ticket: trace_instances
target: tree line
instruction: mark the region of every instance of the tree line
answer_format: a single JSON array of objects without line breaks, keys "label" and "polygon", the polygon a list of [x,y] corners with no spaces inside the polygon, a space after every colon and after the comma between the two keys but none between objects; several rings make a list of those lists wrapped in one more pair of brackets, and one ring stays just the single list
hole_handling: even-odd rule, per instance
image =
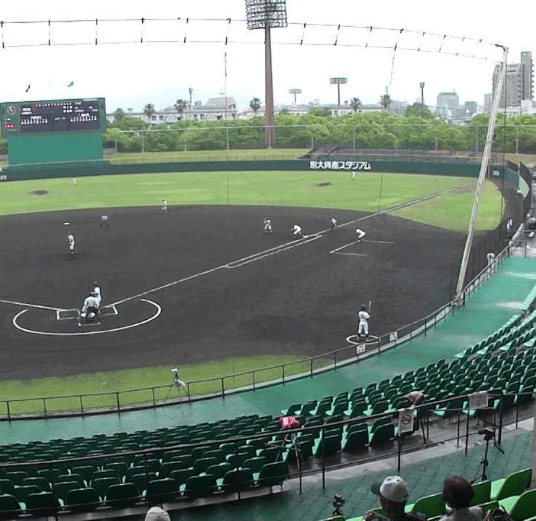
[{"label": "tree line", "polygon": [[[356,112],[341,116],[332,116],[328,109],[317,108],[302,116],[293,115],[283,111],[276,115],[277,146],[283,148],[307,148],[324,143],[344,144],[356,148],[455,151],[482,151],[485,144],[489,114],[479,114],[465,125],[455,126],[431,113],[429,109],[419,104],[406,108],[404,115],[397,115],[386,110],[374,112]],[[264,144],[264,117],[256,116],[247,120],[229,120],[207,121],[181,119],[171,125],[163,124],[149,125],[143,120],[129,116],[122,116],[110,124],[105,135],[105,146],[121,152],[144,152],[254,148],[262,148]],[[499,113],[494,139],[493,151],[530,154],[536,153],[536,115],[524,115],[509,117]]]},{"label": "tree line", "polygon": [[[455,126],[436,116],[426,107],[417,103],[407,108],[403,115],[397,115],[386,110],[371,112],[357,112],[341,116],[332,116],[328,109],[317,108],[300,117],[284,111],[276,115],[277,147],[286,148],[309,148],[324,143],[345,145],[352,148],[455,151],[482,151],[485,144],[489,114],[479,114],[465,125]],[[264,117],[256,116],[247,120],[227,120],[209,121],[180,119],[171,125],[163,124],[150,125],[141,119],[117,113],[114,122],[109,125],[104,137],[104,146],[122,152],[157,152],[191,150],[217,150],[264,147]],[[499,113],[495,132],[493,151],[498,152],[536,154],[536,115],[524,115],[509,117]],[[177,109],[181,118],[186,106],[184,100],[178,100]],[[0,154],[7,152],[7,142],[0,140]],[[150,104],[148,112],[155,109]]]}]

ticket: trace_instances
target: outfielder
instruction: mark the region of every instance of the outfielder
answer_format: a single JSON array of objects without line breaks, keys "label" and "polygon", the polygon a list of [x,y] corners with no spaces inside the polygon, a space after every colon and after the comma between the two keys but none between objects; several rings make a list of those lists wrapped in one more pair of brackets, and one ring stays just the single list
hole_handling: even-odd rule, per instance
[{"label": "outfielder", "polygon": [[167,212],[167,209],[168,205],[167,200],[162,200],[161,207],[162,212]]},{"label": "outfielder", "polygon": [[370,314],[368,313],[367,306],[362,305],[358,314],[358,330],[357,335],[359,339],[363,336],[368,339],[369,332],[368,323],[370,318]]}]

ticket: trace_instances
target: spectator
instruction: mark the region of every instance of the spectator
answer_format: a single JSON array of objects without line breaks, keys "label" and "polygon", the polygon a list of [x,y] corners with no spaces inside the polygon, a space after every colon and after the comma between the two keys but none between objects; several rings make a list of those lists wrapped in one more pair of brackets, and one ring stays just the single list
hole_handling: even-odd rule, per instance
[{"label": "spectator", "polygon": [[388,476],[383,482],[372,485],[371,489],[373,493],[379,496],[381,506],[386,511],[386,516],[373,511],[367,512],[363,517],[363,521],[375,521],[373,520],[384,521],[392,520],[401,521],[421,521],[425,519],[424,514],[408,513],[405,512],[405,508],[409,495],[409,489],[407,484],[400,476]]},{"label": "spectator", "polygon": [[168,512],[157,506],[156,506],[149,509],[145,517],[145,521],[171,521],[171,518]]},{"label": "spectator", "polygon": [[452,513],[442,517],[439,521],[482,521],[482,511],[480,507],[470,506],[474,497],[474,491],[472,485],[464,478],[455,474],[454,476],[448,477],[444,480],[442,496],[446,504],[452,508]]}]

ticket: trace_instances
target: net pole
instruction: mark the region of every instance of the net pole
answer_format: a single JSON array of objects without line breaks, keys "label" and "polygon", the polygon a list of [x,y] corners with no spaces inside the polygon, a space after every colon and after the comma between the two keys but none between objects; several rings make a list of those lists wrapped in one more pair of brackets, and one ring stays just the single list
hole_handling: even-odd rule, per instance
[{"label": "net pole", "polygon": [[495,44],[503,49],[503,54],[501,64],[501,68],[493,100],[485,145],[478,179],[474,199],[472,213],[469,225],[468,233],[459,274],[454,301],[454,305],[459,306],[463,304],[463,292],[466,274],[475,232],[478,213],[486,175],[488,168],[499,105],[505,79],[508,48]]}]

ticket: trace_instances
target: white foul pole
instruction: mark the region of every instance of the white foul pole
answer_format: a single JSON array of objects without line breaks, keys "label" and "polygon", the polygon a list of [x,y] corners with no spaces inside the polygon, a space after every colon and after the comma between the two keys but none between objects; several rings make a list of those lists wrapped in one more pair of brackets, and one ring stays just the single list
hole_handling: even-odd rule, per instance
[{"label": "white foul pole", "polygon": [[482,158],[480,170],[476,188],[471,218],[469,225],[468,233],[459,274],[454,301],[455,305],[461,305],[463,300],[463,292],[467,268],[475,232],[477,218],[486,175],[488,168],[499,105],[506,75],[506,71],[508,48],[498,45],[497,46],[503,48],[503,54],[501,63],[501,67],[492,104],[485,146]]}]

